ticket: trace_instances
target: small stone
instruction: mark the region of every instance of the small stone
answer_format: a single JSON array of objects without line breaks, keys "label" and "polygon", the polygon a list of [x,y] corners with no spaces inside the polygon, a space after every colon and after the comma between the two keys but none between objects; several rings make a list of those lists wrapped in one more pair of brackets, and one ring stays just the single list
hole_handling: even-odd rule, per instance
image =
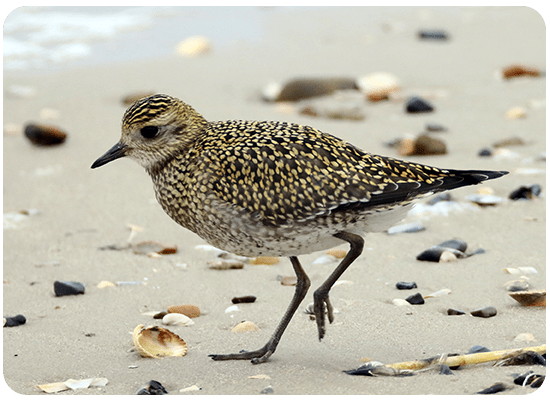
[{"label": "small stone", "polygon": [[507,282],[505,285],[505,289],[510,292],[515,292],[526,291],[528,290],[530,285],[529,284],[526,280],[517,280],[515,281]]},{"label": "small stone", "polygon": [[500,392],[507,390],[507,388],[504,384],[499,382],[500,383],[496,383],[488,388],[482,390],[476,393],[479,394],[492,394]]},{"label": "small stone", "polygon": [[250,264],[259,265],[274,265],[279,263],[280,262],[279,257],[259,256],[250,260],[249,261]]},{"label": "small stone", "polygon": [[489,352],[492,351],[488,348],[484,346],[478,345],[474,345],[468,352],[467,354],[473,354],[480,353]]},{"label": "small stone", "polygon": [[478,156],[483,157],[488,157],[492,155],[492,153],[491,149],[484,148],[478,152]]},{"label": "small stone", "polygon": [[400,233],[412,233],[421,231],[425,230],[425,228],[421,223],[417,222],[413,222],[413,223],[402,224],[400,225],[394,226],[388,229],[387,233],[391,235],[393,234]]},{"label": "small stone", "polygon": [[425,303],[424,299],[420,293],[416,293],[416,294],[410,296],[405,299],[407,302],[413,305],[421,305]]},{"label": "small stone", "polygon": [[144,241],[132,246],[133,252],[136,254],[142,254],[149,255],[152,253],[159,254],[173,254],[177,252],[177,246],[169,246],[153,241]]},{"label": "small stone", "polygon": [[22,315],[20,314],[13,317],[5,317],[4,320],[4,327],[13,327],[25,324],[26,322],[26,318]]},{"label": "small stone", "polygon": [[337,259],[342,259],[347,255],[347,251],[343,249],[334,248],[327,251],[326,254],[334,257]]},{"label": "small stone", "polygon": [[411,305],[407,300],[403,299],[394,299],[393,301],[392,299],[392,304],[396,305],[397,306],[409,306]]},{"label": "small stone", "polygon": [[497,315],[497,311],[495,307],[491,306],[487,306],[473,311],[470,314],[473,316],[485,318],[489,318],[494,316]]},{"label": "small stone", "polygon": [[109,281],[100,281],[102,282],[98,283],[97,288],[102,289],[108,287],[113,287],[117,286],[113,283]]},{"label": "small stone", "polygon": [[538,197],[541,193],[542,190],[539,184],[528,186],[522,186],[515,190],[509,195],[509,199],[513,200],[526,199],[533,199],[534,197]]},{"label": "small stone", "polygon": [[506,147],[513,146],[521,146],[526,144],[522,138],[518,137],[511,137],[509,138],[503,139],[493,143],[493,147],[496,148]]},{"label": "small stone", "polygon": [[193,325],[195,323],[189,317],[183,314],[179,313],[167,313],[162,319],[162,323],[165,325],[172,326],[174,325],[187,326]]},{"label": "small stone", "polygon": [[146,384],[138,390],[137,395],[163,395],[168,393],[161,383],[157,381],[153,380],[151,380]]},{"label": "small stone", "polygon": [[432,298],[439,297],[447,295],[451,293],[451,290],[447,288],[446,288],[439,290],[428,295],[424,296],[424,299],[428,298]]},{"label": "small stone", "polygon": [[274,394],[274,391],[271,385],[270,385],[266,387],[259,393],[262,394]]},{"label": "small stone", "polygon": [[443,132],[447,131],[447,128],[444,126],[440,124],[432,123],[427,123],[425,127],[426,131],[429,132]]},{"label": "small stone", "polygon": [[43,125],[31,124],[25,125],[24,131],[25,135],[34,145],[43,146],[55,145],[63,143],[67,139],[67,134],[55,126]]},{"label": "small stone", "polygon": [[198,306],[189,304],[185,304],[187,305],[177,305],[171,306],[167,308],[168,313],[177,313],[185,315],[190,318],[195,318],[200,316],[200,310]]},{"label": "small stone", "polygon": [[546,290],[541,290],[539,291],[530,291],[514,292],[508,294],[523,306],[529,306],[546,307]]},{"label": "small stone", "polygon": [[259,331],[260,329],[257,325],[250,321],[243,321],[234,327],[231,331],[232,332],[237,333],[250,332],[255,331]]},{"label": "small stone", "polygon": [[265,101],[274,101],[278,102],[289,101],[296,101],[309,98],[329,95],[338,90],[357,89],[357,84],[353,78],[300,78],[291,80],[283,85],[279,84],[270,84],[263,92],[263,97]]},{"label": "small stone", "polygon": [[180,42],[177,46],[176,50],[177,54],[189,57],[193,57],[206,54],[210,51],[212,46],[210,42],[207,38],[200,36],[191,36]]},{"label": "small stone", "polygon": [[503,78],[508,79],[515,77],[524,76],[528,76],[537,77],[541,75],[541,72],[535,68],[531,68],[520,65],[511,65],[511,66],[504,68],[502,71]]},{"label": "small stone", "polygon": [[225,311],[225,313],[230,313],[240,311],[240,310],[237,305],[235,305],[228,307]]},{"label": "small stone", "polygon": [[407,101],[406,106],[406,111],[409,113],[422,113],[435,111],[432,105],[419,97],[412,97]]},{"label": "small stone", "polygon": [[231,300],[233,304],[248,303],[253,303],[256,301],[256,297],[254,296],[242,296],[240,297],[235,297]]},{"label": "small stone", "polygon": [[296,286],[297,282],[297,277],[295,276],[283,276],[281,279],[281,285],[288,286]]},{"label": "small stone", "polygon": [[443,30],[423,30],[418,32],[418,35],[420,39],[427,40],[447,40],[449,39],[449,35]]},{"label": "small stone", "polygon": [[218,270],[243,269],[244,267],[244,263],[240,261],[232,260],[219,260],[215,261],[209,262],[207,264],[209,269]]},{"label": "small stone", "polygon": [[452,371],[448,365],[444,364],[440,364],[440,370],[439,375],[454,375]]},{"label": "small stone", "polygon": [[398,150],[399,154],[403,156],[416,155],[439,155],[446,154],[447,150],[445,142],[440,139],[431,136],[427,134],[423,134],[412,140],[406,138],[402,140],[401,145]]},{"label": "small stone", "polygon": [[465,313],[464,311],[457,309],[450,308],[448,309],[447,310],[447,315],[464,315]]},{"label": "small stone", "polygon": [[512,340],[516,342],[529,341],[535,341],[533,334],[529,333],[520,333],[522,334],[519,334]]},{"label": "small stone", "polygon": [[405,282],[401,281],[396,283],[396,288],[400,290],[409,290],[415,288],[417,288],[417,284],[414,282]]},{"label": "small stone", "polygon": [[506,113],[506,118],[509,119],[517,119],[526,118],[527,114],[526,110],[524,108],[520,107],[515,107],[511,109]]},{"label": "small stone", "polygon": [[375,102],[388,99],[390,94],[400,90],[400,86],[397,78],[392,74],[384,72],[378,72],[380,73],[375,73],[362,77],[357,80],[357,85],[359,89],[370,101]]},{"label": "small stone", "polygon": [[78,282],[66,281],[54,281],[54,292],[57,297],[63,296],[72,295],[84,294],[85,290],[84,285]]},{"label": "small stone", "polygon": [[160,311],[162,312],[158,312],[153,315],[153,318],[156,319],[163,319],[164,316],[168,314],[168,312],[164,311]]}]

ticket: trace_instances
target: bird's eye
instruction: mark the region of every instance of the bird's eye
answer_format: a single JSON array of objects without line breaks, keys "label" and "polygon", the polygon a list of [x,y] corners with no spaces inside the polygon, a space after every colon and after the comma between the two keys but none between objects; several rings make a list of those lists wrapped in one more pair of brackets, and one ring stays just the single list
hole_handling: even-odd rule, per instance
[{"label": "bird's eye", "polygon": [[142,128],[141,128],[140,132],[142,136],[143,137],[149,139],[153,138],[154,137],[158,134],[159,130],[160,129],[156,126],[146,126]]}]

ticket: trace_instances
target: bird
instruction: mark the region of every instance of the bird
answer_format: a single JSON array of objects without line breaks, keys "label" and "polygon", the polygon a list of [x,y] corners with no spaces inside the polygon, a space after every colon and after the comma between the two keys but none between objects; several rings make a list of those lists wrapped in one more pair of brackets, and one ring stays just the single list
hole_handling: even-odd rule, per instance
[{"label": "bird", "polygon": [[284,332],[310,287],[310,280],[297,257],[348,242],[350,248],[338,266],[313,294],[313,307],[319,340],[326,335],[326,319],[333,323],[334,313],[329,297],[331,287],[363,251],[365,233],[384,231],[405,217],[416,199],[435,193],[475,184],[507,175],[507,171],[461,170],[439,168],[368,153],[337,137],[309,126],[287,122],[234,120],[224,121],[208,121],[192,107],[178,98],[163,94],[154,94],[137,100],[123,115],[120,140],[92,164],[91,168],[96,168],[123,157],[129,157],[142,166],[152,179],[156,197],[162,208],[175,222],[193,232],[210,244],[228,252],[249,257],[264,256],[289,257],[298,281],[291,302],[268,342],[260,349],[227,354],[210,354],[213,361],[248,359],[254,364],[266,362],[275,351]]}]

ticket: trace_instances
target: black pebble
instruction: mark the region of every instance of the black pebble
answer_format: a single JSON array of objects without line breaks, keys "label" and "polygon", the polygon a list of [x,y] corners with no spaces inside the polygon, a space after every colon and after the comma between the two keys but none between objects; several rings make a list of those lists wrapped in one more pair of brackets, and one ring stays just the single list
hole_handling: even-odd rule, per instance
[{"label": "black pebble", "polygon": [[400,290],[409,290],[415,288],[417,288],[417,286],[415,282],[397,282],[396,284],[396,288]]},{"label": "black pebble", "polygon": [[544,375],[536,374],[532,370],[520,376],[519,376],[514,379],[514,384],[522,386],[530,386],[533,388],[537,388],[541,386],[544,381],[545,377]]},{"label": "black pebble", "polygon": [[447,131],[447,128],[442,125],[433,123],[427,123],[425,129],[429,132],[443,132]]},{"label": "black pebble", "polygon": [[63,132],[55,127],[42,125],[28,124],[24,130],[25,136],[34,144],[40,146],[54,145],[58,144],[63,143],[67,135]]},{"label": "black pebble", "polygon": [[163,395],[168,393],[161,383],[157,381],[153,380],[151,380],[145,385],[141,388],[139,390],[136,395]]},{"label": "black pebble", "polygon": [[448,365],[444,364],[440,364],[440,370],[439,375],[454,375],[451,369]]},{"label": "black pebble", "polygon": [[481,150],[480,150],[478,154],[478,156],[483,157],[488,157],[492,155],[492,151],[489,149],[485,148]]},{"label": "black pebble", "polygon": [[443,30],[423,30],[418,33],[419,39],[440,40],[448,40],[449,38],[448,34]]},{"label": "black pebble", "polygon": [[85,290],[83,284],[78,282],[66,281],[54,281],[54,289],[55,295],[59,297],[62,296],[71,295],[84,294]]},{"label": "black pebble", "polygon": [[447,310],[447,315],[464,315],[465,313],[466,312],[456,309],[450,308],[448,309]]},{"label": "black pebble", "polygon": [[477,392],[477,394],[492,394],[497,393],[503,391],[507,389],[505,385],[502,383],[497,383],[486,389]]},{"label": "black pebble", "polygon": [[235,297],[231,300],[233,304],[246,303],[251,303],[255,302],[256,298],[255,296],[242,296],[240,297]]},{"label": "black pebble", "polygon": [[420,293],[416,293],[416,294],[410,296],[405,299],[408,302],[413,305],[420,305],[425,303],[424,299]]},{"label": "black pebble", "polygon": [[509,195],[509,199],[513,200],[526,199],[531,199],[540,195],[542,190],[540,185],[535,184],[530,186],[522,186],[514,191]]},{"label": "black pebble", "polygon": [[431,112],[434,110],[433,106],[426,101],[418,97],[412,97],[407,101],[406,106],[406,111],[409,113],[414,113]]},{"label": "black pebble", "polygon": [[475,345],[469,350],[467,354],[473,354],[477,353],[490,352],[491,350],[486,347],[478,345]]},{"label": "black pebble", "polygon": [[260,393],[261,394],[274,394],[274,391],[272,387],[270,386],[268,386],[264,388]]},{"label": "black pebble", "polygon": [[12,327],[22,325],[26,323],[26,318],[22,315],[20,314],[13,317],[6,317],[6,323],[4,326],[8,327]]},{"label": "black pebble", "polygon": [[488,318],[493,317],[493,316],[497,315],[497,311],[495,307],[491,306],[487,306],[473,311],[470,314],[477,317]]}]

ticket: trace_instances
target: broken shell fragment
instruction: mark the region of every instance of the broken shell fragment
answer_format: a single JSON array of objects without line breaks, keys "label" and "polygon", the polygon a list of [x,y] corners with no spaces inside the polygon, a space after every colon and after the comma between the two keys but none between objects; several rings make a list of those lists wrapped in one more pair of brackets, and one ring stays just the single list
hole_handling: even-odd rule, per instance
[{"label": "broken shell fragment", "polygon": [[188,304],[190,305],[179,305],[171,306],[167,308],[168,313],[177,313],[185,315],[190,318],[195,318],[200,316],[200,310],[198,306]]},{"label": "broken shell fragment", "polygon": [[334,257],[337,259],[342,259],[347,255],[347,251],[343,249],[334,248],[327,251],[326,254]]},{"label": "broken shell fragment", "polygon": [[169,313],[164,316],[163,315],[162,321],[164,325],[174,325],[189,326],[194,324],[194,321],[193,321],[187,316],[183,314],[177,313]]},{"label": "broken shell fragment", "polygon": [[526,291],[509,293],[509,295],[523,306],[539,306],[546,307],[546,293],[545,289],[540,291]]},{"label": "broken shell fragment", "polygon": [[242,269],[244,268],[244,263],[240,261],[232,260],[218,260],[216,261],[208,262],[208,269],[219,270]]},{"label": "broken shell fragment", "polygon": [[133,341],[135,346],[142,357],[157,358],[185,356],[187,350],[187,346],[184,340],[174,333],[167,329],[156,326],[151,326],[146,328],[142,325],[138,325],[133,332]]},{"label": "broken shell fragment", "polygon": [[255,331],[259,331],[260,329],[257,325],[250,321],[243,321],[235,326],[230,332],[239,333]]},{"label": "broken shell fragment", "polygon": [[173,254],[177,252],[177,246],[167,246],[157,242],[151,241],[144,241],[132,246],[134,254],[143,254],[148,255],[152,253],[161,254]]}]

